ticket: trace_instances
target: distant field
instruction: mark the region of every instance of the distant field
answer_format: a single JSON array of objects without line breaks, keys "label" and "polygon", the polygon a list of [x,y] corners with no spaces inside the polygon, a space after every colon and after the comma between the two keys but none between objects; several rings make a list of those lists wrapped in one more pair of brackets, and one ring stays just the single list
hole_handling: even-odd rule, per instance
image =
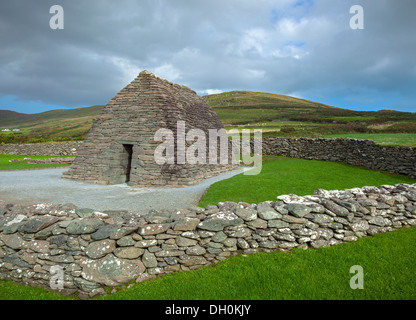
[{"label": "distant field", "polygon": [[20,128],[22,134],[16,135],[9,134],[7,135],[0,135],[0,141],[7,143],[16,143],[39,142],[55,141],[74,140],[83,139],[85,135],[90,129],[95,118],[104,106],[98,104],[97,106],[74,109],[64,109],[54,110],[36,114],[22,114],[15,112],[0,110],[0,128]]},{"label": "distant field", "polygon": [[416,147],[416,133],[349,133],[345,134],[340,134],[326,135],[322,137],[327,138],[339,138],[343,137],[343,138],[366,139],[373,140],[378,143],[382,145],[391,146],[401,146]]},{"label": "distant field", "polygon": [[[30,130],[28,129],[21,129],[20,131],[16,132],[11,131],[9,132],[0,132],[1,135],[7,135],[22,134],[26,134],[30,132]],[[4,128],[0,128],[1,129],[6,129]]]},{"label": "distant field", "polygon": [[353,122],[360,121],[366,121],[376,119],[376,116],[336,116],[332,117],[328,117],[328,119],[331,119],[337,121]]},{"label": "distant field", "polygon": [[[41,159],[51,158],[64,157],[73,157],[71,156],[41,156],[19,155],[10,155],[0,154],[0,170],[18,170],[27,169],[46,168],[63,167],[70,166],[67,164],[29,164],[28,161],[23,160],[24,158]],[[14,162],[8,162],[13,159],[17,159],[21,161]]]},{"label": "distant field", "polygon": [[[399,134],[416,134],[416,113],[401,112],[388,110],[374,111],[357,111],[330,106],[317,102],[284,95],[260,92],[246,91],[233,91],[210,95],[202,97],[215,111],[227,130],[234,128],[239,129],[263,129],[263,136],[296,138],[303,137],[317,138],[323,136],[353,134]],[[0,134],[0,143],[26,143],[73,140],[83,140],[97,116],[104,106],[99,105],[85,108],[54,110],[37,114],[23,114],[6,110],[0,110],[0,128],[20,128],[22,134]],[[389,137],[386,135],[381,143],[389,143]],[[406,146],[413,142],[403,140]],[[402,143],[401,139],[392,143]]]}]

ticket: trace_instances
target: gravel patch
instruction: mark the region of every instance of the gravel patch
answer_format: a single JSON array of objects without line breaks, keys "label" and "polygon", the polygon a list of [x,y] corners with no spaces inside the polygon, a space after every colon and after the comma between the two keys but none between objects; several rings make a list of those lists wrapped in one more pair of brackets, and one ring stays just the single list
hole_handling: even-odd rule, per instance
[{"label": "gravel patch", "polygon": [[60,168],[37,170],[11,171],[0,171],[0,204],[11,203],[29,205],[39,203],[48,203],[57,204],[72,203],[81,208],[90,208],[102,211],[107,210],[126,210],[130,212],[143,214],[147,213],[152,209],[158,210],[167,209],[179,209],[197,205],[205,192],[211,184],[221,180],[227,179],[248,169],[247,167],[243,167],[205,180],[193,186],[182,188],[132,188],[125,184],[115,185],[99,185],[63,179],[60,176],[69,168]]}]

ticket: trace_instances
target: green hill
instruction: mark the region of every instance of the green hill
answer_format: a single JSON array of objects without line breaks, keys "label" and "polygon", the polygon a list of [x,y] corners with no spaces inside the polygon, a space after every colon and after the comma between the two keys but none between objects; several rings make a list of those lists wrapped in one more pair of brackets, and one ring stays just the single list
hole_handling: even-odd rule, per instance
[{"label": "green hill", "polygon": [[82,108],[70,109],[60,109],[48,111],[40,113],[32,114],[25,114],[7,110],[0,110],[0,127],[11,127],[15,126],[26,127],[32,127],[50,121],[60,121],[71,120],[79,118],[90,117],[94,117],[101,111],[104,106],[100,105],[95,106]]},{"label": "green hill", "polygon": [[6,142],[14,142],[8,140],[16,140],[16,142],[22,142],[31,140],[36,141],[82,139],[91,127],[94,120],[104,106],[99,105],[90,107],[73,109],[65,109],[53,110],[36,114],[24,114],[6,110],[0,110],[0,128],[20,128],[24,134],[20,136],[10,137],[5,137],[2,133],[2,141]]},{"label": "green hill", "polygon": [[218,94],[213,94],[202,97],[213,107],[248,107],[246,106],[255,107],[277,107],[288,108],[292,107],[299,108],[335,108],[324,104],[285,95],[248,91],[232,91]]},{"label": "green hill", "polygon": [[[416,133],[416,113],[408,113],[388,110],[374,111],[356,111],[329,106],[321,103],[278,94],[248,91],[233,91],[217,94],[208,95],[203,97],[216,112],[227,129],[236,128],[246,128],[250,129],[261,128],[264,136],[304,137],[319,137],[333,134],[356,133]],[[95,118],[104,106],[99,105],[90,107],[74,109],[62,109],[49,111],[36,114],[24,114],[6,110],[0,110],[0,128],[21,128],[20,134],[8,133],[1,133],[0,142],[8,143],[15,142],[20,143],[27,142],[58,141],[64,140],[83,139],[90,128]]]},{"label": "green hill", "polygon": [[286,120],[300,116],[306,116],[309,121],[312,118],[321,118],[325,115],[336,114],[355,114],[353,111],[344,109],[337,108],[320,103],[288,96],[284,95],[249,91],[232,91],[223,93],[208,95],[203,97],[207,102],[217,113],[224,124],[230,124],[234,125],[241,124],[246,124],[261,121]]}]

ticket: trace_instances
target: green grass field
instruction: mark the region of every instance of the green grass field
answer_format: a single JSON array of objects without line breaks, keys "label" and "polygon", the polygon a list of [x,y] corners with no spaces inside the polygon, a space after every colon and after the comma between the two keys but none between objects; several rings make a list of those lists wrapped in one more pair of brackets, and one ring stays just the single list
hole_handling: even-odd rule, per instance
[{"label": "green grass field", "polygon": [[376,119],[376,116],[334,116],[332,117],[328,117],[328,119],[336,120],[337,121],[347,122],[366,121]]},{"label": "green grass field", "polygon": [[[289,253],[275,252],[232,257],[211,266],[185,272],[179,272],[146,282],[118,287],[116,293],[94,298],[98,300],[245,300],[359,300],[416,300],[416,272],[414,265],[416,254],[414,247],[416,240],[416,228],[412,227],[360,239],[356,242],[318,249],[295,249]],[[78,299],[73,296],[64,296],[42,289],[13,284],[9,281],[0,281],[0,300],[33,300]],[[364,289],[351,289],[349,284],[352,276],[349,269],[355,265],[360,265],[364,272]]]},{"label": "green grass field", "polygon": [[271,156],[263,156],[263,164],[261,173],[257,175],[246,175],[240,174],[231,178],[214,183],[207,191],[199,205],[203,207],[209,204],[216,204],[220,201],[229,201],[255,203],[263,201],[271,200],[275,201],[277,196],[286,194],[309,195],[313,194],[314,190],[320,188],[329,190],[368,186],[379,186],[385,184],[408,183],[415,183],[416,180],[406,176],[372,170],[362,167],[358,167],[342,163],[299,159]]},{"label": "green grass field", "polygon": [[335,134],[322,136],[325,138],[345,138],[366,139],[373,140],[377,143],[387,146],[401,146],[416,147],[416,133],[349,133],[345,134]]},{"label": "green grass field", "polygon": [[[41,156],[19,155],[10,155],[0,154],[0,170],[18,170],[27,169],[46,168],[63,167],[70,166],[67,164],[29,164],[28,161],[23,160],[24,158],[41,159],[49,158],[66,157],[73,157],[71,156]],[[12,162],[8,161],[13,159],[17,159],[20,161]]]}]

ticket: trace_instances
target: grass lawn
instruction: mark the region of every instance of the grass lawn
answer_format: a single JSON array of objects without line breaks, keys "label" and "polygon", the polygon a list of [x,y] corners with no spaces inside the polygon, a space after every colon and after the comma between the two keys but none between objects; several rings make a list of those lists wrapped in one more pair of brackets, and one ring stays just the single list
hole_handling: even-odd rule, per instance
[{"label": "grass lawn", "polygon": [[[49,158],[66,157],[74,157],[72,156],[41,156],[19,155],[10,155],[0,154],[0,170],[16,170],[27,169],[46,168],[63,167],[70,166],[67,164],[29,164],[28,161],[23,160],[24,158],[41,159]],[[8,162],[13,159],[17,159],[21,161],[14,162]]]},{"label": "grass lawn", "polygon": [[[360,239],[358,241],[321,249],[296,249],[289,253],[275,252],[232,257],[213,265],[186,272],[179,272],[141,283],[135,284],[130,288],[125,285],[117,288],[116,293],[94,298],[101,300],[154,300],[275,300],[286,299],[297,300],[308,299],[317,300],[336,299],[353,300],[377,299],[396,300],[416,300],[416,271],[414,267],[416,252],[414,245],[416,238],[416,228],[412,227]],[[0,280],[0,300],[11,299],[76,299],[72,296],[63,296],[38,288],[27,287]],[[350,274],[350,268],[355,265],[360,265],[364,272],[364,289],[351,290],[349,283],[354,274]]]},{"label": "grass lawn", "polygon": [[324,135],[323,138],[338,138],[342,137],[344,138],[367,139],[373,140],[381,145],[392,146],[399,146],[416,147],[416,133],[346,133],[344,134],[340,134]]},{"label": "grass lawn", "polygon": [[257,175],[246,175],[240,174],[231,178],[214,183],[207,191],[199,205],[200,207],[204,207],[209,204],[216,204],[220,201],[229,201],[255,203],[268,200],[275,200],[278,195],[290,194],[305,195],[312,195],[315,189],[321,188],[329,190],[336,189],[342,189],[366,186],[379,186],[385,184],[407,183],[412,184],[416,182],[416,180],[406,176],[377,171],[342,163],[312,160],[307,160],[274,156],[263,156],[263,164],[261,173]]},{"label": "grass lawn", "polygon": [[31,287],[18,284],[14,283],[11,281],[0,281],[0,300],[73,300],[78,298],[74,296],[65,296],[55,292],[51,291],[47,291],[46,289],[38,287]]},{"label": "grass lawn", "polygon": [[[416,251],[412,245],[416,239],[416,227],[360,239],[355,243],[348,243],[327,248],[303,250],[298,248],[290,253],[275,252],[233,257],[212,266],[189,272],[173,274],[141,284],[100,299],[193,299],[199,300],[222,299],[250,300],[301,299],[416,299],[416,272],[413,265],[416,260]],[[364,271],[364,290],[352,290],[348,284],[352,276],[349,271],[353,265],[361,265]]]}]

